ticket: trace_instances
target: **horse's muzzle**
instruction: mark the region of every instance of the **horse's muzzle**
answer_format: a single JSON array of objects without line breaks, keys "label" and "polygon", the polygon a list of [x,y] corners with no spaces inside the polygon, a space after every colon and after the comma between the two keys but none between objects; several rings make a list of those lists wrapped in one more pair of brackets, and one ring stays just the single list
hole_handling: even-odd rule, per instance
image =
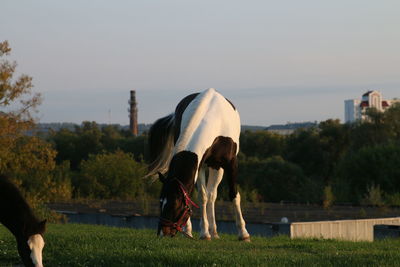
[{"label": "horse's muzzle", "polygon": [[178,232],[177,229],[173,228],[174,227],[164,226],[159,226],[157,234],[159,236],[165,236],[174,237],[177,233]]}]

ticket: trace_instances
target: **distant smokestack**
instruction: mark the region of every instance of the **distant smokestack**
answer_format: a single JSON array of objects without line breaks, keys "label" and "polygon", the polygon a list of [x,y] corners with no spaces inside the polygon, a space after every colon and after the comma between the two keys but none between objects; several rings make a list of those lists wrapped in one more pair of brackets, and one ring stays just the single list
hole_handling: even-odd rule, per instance
[{"label": "distant smokestack", "polygon": [[138,116],[138,112],[136,98],[135,90],[131,90],[130,93],[130,98],[129,103],[130,107],[129,110],[130,126],[130,130],[133,135],[136,136],[138,135],[138,122],[137,118]]}]

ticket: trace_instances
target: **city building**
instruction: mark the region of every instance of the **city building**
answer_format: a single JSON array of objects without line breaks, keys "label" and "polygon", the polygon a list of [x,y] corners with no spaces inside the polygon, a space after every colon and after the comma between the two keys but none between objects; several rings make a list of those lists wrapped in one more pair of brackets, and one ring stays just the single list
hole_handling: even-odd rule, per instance
[{"label": "city building", "polygon": [[363,94],[361,99],[355,99],[345,100],[345,123],[351,123],[356,121],[361,120],[361,121],[366,119],[365,111],[369,108],[374,108],[379,111],[383,112],[389,108],[393,104],[397,102],[400,103],[400,99],[396,99],[388,100],[383,99],[381,92],[374,90],[367,92]]}]

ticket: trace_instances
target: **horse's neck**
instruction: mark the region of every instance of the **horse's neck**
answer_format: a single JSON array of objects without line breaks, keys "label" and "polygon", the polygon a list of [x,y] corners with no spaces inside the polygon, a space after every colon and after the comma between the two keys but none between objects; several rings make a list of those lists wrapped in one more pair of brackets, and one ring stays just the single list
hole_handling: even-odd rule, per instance
[{"label": "horse's neck", "polygon": [[0,222],[16,237],[17,240],[22,239],[23,239],[26,237],[25,228],[25,223],[21,220],[17,218],[16,219],[10,218],[8,218]]},{"label": "horse's neck", "polygon": [[23,198],[19,195],[15,195],[15,199],[7,199],[7,202],[3,202],[3,204],[6,203],[6,206],[1,206],[0,208],[1,212],[0,217],[0,222],[17,238],[24,238],[30,234],[34,234],[30,227],[39,223],[38,219],[34,215],[31,209]]},{"label": "horse's neck", "polygon": [[38,220],[37,220],[28,204],[16,186],[5,177],[0,175],[0,221],[17,239],[24,239],[30,234],[35,231],[31,228],[38,224]]}]

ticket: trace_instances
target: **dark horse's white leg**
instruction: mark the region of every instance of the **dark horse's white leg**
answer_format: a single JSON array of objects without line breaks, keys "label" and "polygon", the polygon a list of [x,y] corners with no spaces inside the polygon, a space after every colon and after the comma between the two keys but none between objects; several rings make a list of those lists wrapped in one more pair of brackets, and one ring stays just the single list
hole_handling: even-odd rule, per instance
[{"label": "dark horse's white leg", "polygon": [[217,230],[215,215],[215,203],[217,196],[217,192],[218,186],[220,183],[223,177],[223,169],[221,168],[218,170],[211,168],[209,168],[209,175],[207,185],[208,200],[207,205],[207,214],[209,225],[209,231],[210,233],[212,238],[218,239],[219,237]]}]

